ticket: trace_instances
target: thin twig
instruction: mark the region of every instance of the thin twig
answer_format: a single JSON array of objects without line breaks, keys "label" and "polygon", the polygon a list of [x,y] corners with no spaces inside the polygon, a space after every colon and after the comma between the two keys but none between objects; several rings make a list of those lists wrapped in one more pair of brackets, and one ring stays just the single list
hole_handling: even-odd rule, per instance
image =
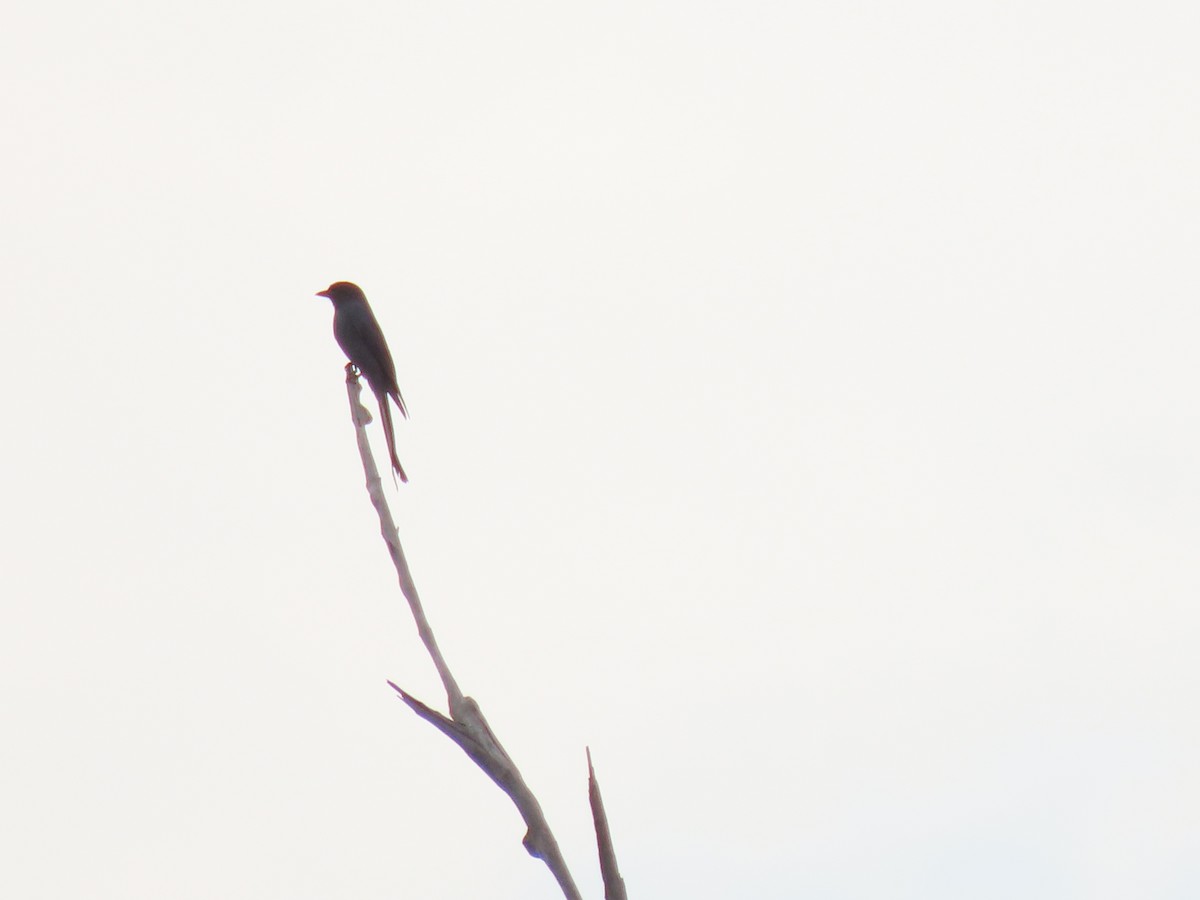
[{"label": "thin twig", "polygon": [[416,623],[419,635],[437,670],[447,694],[451,714],[462,704],[463,696],[441,652],[427,619],[403,551],[366,434],[365,425],[371,421],[371,414],[361,402],[361,385],[352,365],[346,365],[346,381],[358,447],[362,461],[368,493],[379,518],[381,533],[398,574],[399,583]]},{"label": "thin twig", "polygon": [[366,435],[365,427],[371,416],[361,402],[361,387],[352,366],[347,366],[347,390],[368,492],[379,517],[381,532],[396,569],[401,589],[407,600],[421,638],[438,672],[446,692],[450,717],[446,716],[408,694],[392,682],[387,682],[416,714],[432,724],[458,745],[513,801],[528,827],[523,843],[530,855],[544,861],[558,882],[567,900],[582,900],[536,797],[526,784],[516,766],[495,736],[475,700],[463,695],[441,653],[425,614],[406,560]]},{"label": "thin twig", "polygon": [[587,748],[589,799],[597,839],[600,867],[605,890],[605,900],[628,900],[624,882],[619,870],[598,782],[595,775],[589,748]]}]

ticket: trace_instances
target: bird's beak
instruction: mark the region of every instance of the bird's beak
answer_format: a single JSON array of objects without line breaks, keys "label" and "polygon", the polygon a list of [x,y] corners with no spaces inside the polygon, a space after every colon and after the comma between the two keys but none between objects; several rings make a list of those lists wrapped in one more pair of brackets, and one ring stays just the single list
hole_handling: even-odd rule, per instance
[{"label": "bird's beak", "polygon": [[318,292],[314,296],[329,298],[330,296],[328,289]]}]

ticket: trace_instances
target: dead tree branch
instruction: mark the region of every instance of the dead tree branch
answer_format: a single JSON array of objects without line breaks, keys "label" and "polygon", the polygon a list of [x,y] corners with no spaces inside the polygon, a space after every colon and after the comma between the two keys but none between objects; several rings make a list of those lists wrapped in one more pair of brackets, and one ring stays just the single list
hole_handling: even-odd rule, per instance
[{"label": "dead tree branch", "polygon": [[463,695],[440,650],[426,616],[406,560],[366,435],[365,426],[372,418],[360,401],[361,387],[352,366],[347,366],[347,391],[368,492],[379,518],[381,533],[396,569],[400,586],[416,623],[419,635],[436,668],[447,695],[449,717],[433,709],[389,681],[389,685],[416,714],[433,725],[458,745],[512,800],[527,825],[523,844],[531,855],[545,862],[568,900],[582,900],[538,801],[525,782],[516,766],[493,733],[477,703],[471,698]]}]

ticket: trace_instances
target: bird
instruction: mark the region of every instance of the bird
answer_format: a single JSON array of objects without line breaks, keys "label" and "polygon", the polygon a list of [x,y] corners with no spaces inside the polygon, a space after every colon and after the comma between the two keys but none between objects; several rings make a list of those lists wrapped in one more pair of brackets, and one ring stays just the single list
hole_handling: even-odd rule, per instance
[{"label": "bird", "polygon": [[402,416],[408,417],[407,409],[398,386],[394,363],[383,333],[362,289],[354,283],[339,280],[315,295],[331,300],[334,309],[333,330],[336,341],[349,359],[365,379],[377,398],[392,468],[403,483],[408,479],[397,457],[392,416],[389,397],[395,402]]}]

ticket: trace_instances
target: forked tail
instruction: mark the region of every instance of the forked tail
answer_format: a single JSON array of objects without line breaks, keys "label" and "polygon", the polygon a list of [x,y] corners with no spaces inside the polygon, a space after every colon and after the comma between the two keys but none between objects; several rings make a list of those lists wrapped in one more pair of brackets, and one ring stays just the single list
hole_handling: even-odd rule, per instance
[{"label": "forked tail", "polygon": [[388,397],[385,393],[378,396],[381,415],[381,422],[383,426],[391,463],[393,470],[399,477],[401,481],[407,483],[408,479],[397,456],[395,444],[393,420]]}]

